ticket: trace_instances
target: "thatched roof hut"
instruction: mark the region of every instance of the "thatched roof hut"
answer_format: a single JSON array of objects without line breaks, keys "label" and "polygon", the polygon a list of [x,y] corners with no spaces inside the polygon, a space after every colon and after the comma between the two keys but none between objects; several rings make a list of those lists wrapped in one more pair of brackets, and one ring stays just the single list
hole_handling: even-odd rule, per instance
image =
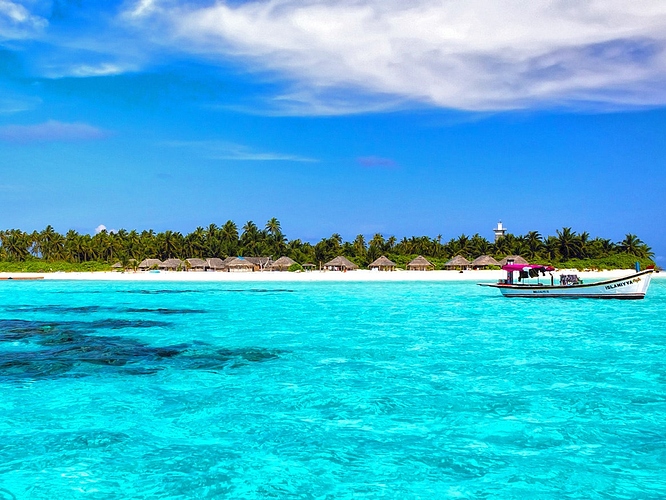
[{"label": "thatched roof hut", "polygon": [[145,260],[141,261],[138,267],[141,270],[157,269],[163,263],[158,259],[143,259]]},{"label": "thatched roof hut", "polygon": [[510,255],[503,258],[503,259],[499,261],[499,265],[503,266],[507,264],[509,260],[513,260],[514,265],[515,264],[519,264],[526,265],[530,263],[527,260],[522,257],[518,255]]},{"label": "thatched roof hut", "polygon": [[225,265],[223,260],[219,258],[207,258],[206,262],[208,269],[216,271],[220,271],[224,269]]},{"label": "thatched roof hut", "polygon": [[309,270],[315,269],[317,267],[315,264],[311,263],[304,263],[306,264],[302,264],[302,266],[306,271]]},{"label": "thatched roof hut", "polygon": [[286,256],[282,256],[271,264],[270,269],[274,271],[286,271],[293,265],[297,263],[294,260]]},{"label": "thatched roof hut", "polygon": [[159,265],[159,270],[168,270],[173,271],[185,268],[184,262],[179,259],[173,258],[166,260]]},{"label": "thatched roof hut", "polygon": [[395,263],[386,257],[382,255],[382,256],[378,258],[374,261],[368,266],[370,270],[376,269],[380,271],[394,271],[396,267]]},{"label": "thatched roof hut", "polygon": [[258,266],[249,260],[243,257],[237,257],[232,260],[226,265],[226,269],[230,272],[252,272],[258,270]]},{"label": "thatched roof hut", "polygon": [[263,256],[265,257],[244,257],[244,259],[252,263],[256,266],[257,270],[262,270],[269,269],[272,262],[272,258]]},{"label": "thatched roof hut", "polygon": [[116,262],[110,267],[113,269],[119,269],[123,268],[123,266],[121,262]]},{"label": "thatched roof hut", "polygon": [[408,271],[409,270],[424,271],[433,270],[435,265],[431,264],[427,259],[420,255],[412,260],[407,266]]},{"label": "thatched roof hut", "polygon": [[187,266],[188,264],[189,269],[197,271],[203,271],[207,269],[208,268],[208,264],[205,260],[198,258],[188,258],[190,259],[186,259]]},{"label": "thatched roof hut", "polygon": [[444,264],[445,269],[467,269],[471,263],[466,258],[460,255],[457,255],[451,259]]},{"label": "thatched roof hut", "polygon": [[491,266],[499,266],[500,264],[492,257],[488,255],[482,255],[471,262],[471,267],[475,269],[484,268]]},{"label": "thatched roof hut", "polygon": [[358,266],[343,256],[339,256],[324,264],[324,269],[335,271],[341,271],[354,270],[358,269]]}]

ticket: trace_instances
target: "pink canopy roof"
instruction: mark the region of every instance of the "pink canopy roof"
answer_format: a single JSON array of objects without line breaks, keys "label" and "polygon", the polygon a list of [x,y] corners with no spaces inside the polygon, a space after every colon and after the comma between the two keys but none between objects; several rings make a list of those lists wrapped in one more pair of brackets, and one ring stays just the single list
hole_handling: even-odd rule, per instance
[{"label": "pink canopy roof", "polygon": [[503,265],[502,269],[508,271],[519,271],[533,269],[541,270],[546,271],[552,271],[556,269],[552,266],[548,266],[533,264],[508,264],[504,266]]}]

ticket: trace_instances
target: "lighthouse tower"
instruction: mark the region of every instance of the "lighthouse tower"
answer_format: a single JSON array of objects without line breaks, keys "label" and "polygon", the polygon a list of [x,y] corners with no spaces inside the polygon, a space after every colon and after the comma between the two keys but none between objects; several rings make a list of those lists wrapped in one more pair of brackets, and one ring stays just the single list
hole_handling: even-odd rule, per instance
[{"label": "lighthouse tower", "polygon": [[495,236],[495,240],[493,241],[497,242],[501,237],[505,236],[507,230],[502,224],[501,220],[497,223],[497,227],[493,229]]}]

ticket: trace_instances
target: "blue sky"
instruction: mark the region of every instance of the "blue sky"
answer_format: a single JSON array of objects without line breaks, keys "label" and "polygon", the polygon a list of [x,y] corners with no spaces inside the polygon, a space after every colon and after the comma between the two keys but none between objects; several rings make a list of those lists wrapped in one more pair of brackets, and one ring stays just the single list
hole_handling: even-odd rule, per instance
[{"label": "blue sky", "polygon": [[565,226],[616,240],[634,232],[651,246],[662,264],[666,263],[665,207],[661,190],[666,178],[666,4],[663,0],[609,1],[468,1],[328,0],[180,1],[176,0],[72,1],[0,0],[0,227],[38,230],[50,224],[63,233],[70,228],[92,233],[96,227],[191,231],[197,227],[232,219],[240,226],[251,219],[261,226],[271,217],[278,217],[288,237],[314,241],[338,231],[346,239],[379,232],[387,236],[442,235],[444,239],[477,232],[490,239],[499,218],[515,235],[536,229],[546,236]]}]

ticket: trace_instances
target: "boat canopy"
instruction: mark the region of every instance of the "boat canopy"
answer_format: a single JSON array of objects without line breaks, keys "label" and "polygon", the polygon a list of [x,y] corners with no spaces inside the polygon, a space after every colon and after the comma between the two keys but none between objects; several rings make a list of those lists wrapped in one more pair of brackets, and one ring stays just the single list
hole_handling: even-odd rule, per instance
[{"label": "boat canopy", "polygon": [[508,271],[524,271],[528,272],[531,270],[543,272],[550,271],[554,271],[555,269],[554,267],[550,266],[534,264],[517,264],[508,264],[502,267],[503,270]]}]

